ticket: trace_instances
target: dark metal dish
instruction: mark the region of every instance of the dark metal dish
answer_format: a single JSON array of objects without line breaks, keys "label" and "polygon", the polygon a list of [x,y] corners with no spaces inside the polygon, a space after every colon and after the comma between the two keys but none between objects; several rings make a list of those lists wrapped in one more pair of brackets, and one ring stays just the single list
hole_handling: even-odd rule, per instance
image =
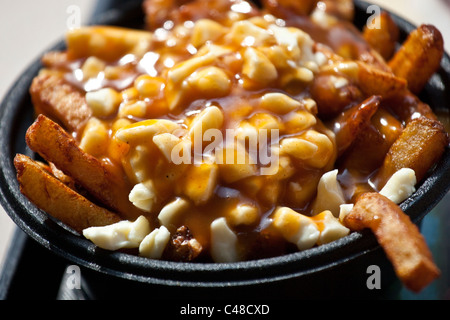
[{"label": "dark metal dish", "polygon": [[[86,268],[102,276],[111,276],[112,281],[125,281],[132,290],[120,293],[129,297],[139,294],[150,286],[156,286],[160,297],[173,294],[175,288],[176,296],[187,293],[191,296],[211,296],[212,289],[223,296],[238,297],[326,297],[342,291],[354,294],[360,290],[367,293],[366,280],[366,268],[373,263],[385,269],[387,274],[393,274],[390,266],[375,238],[370,232],[355,232],[337,241],[315,248],[279,257],[245,262],[217,264],[181,263],[153,260],[118,252],[111,252],[99,249],[91,242],[50,217],[31,203],[20,193],[13,162],[16,153],[33,155],[24,142],[25,132],[33,120],[34,114],[28,90],[32,80],[42,67],[39,57],[20,77],[10,90],[0,108],[0,203],[11,218],[23,231],[44,247],[73,263]],[[441,161],[411,197],[400,205],[416,224],[440,201],[450,188],[450,154],[447,148]],[[439,71],[433,76],[420,97],[436,111],[448,113],[450,105],[450,56],[445,54]],[[132,2],[122,7],[110,10],[96,20],[95,24],[107,24],[138,28],[144,17],[139,3]],[[370,14],[366,12],[368,4],[357,0],[355,25],[362,28]],[[404,19],[392,14],[401,31],[402,42],[415,27]],[[55,45],[51,50],[64,49],[64,42]],[[114,285],[99,290],[114,292]]]}]

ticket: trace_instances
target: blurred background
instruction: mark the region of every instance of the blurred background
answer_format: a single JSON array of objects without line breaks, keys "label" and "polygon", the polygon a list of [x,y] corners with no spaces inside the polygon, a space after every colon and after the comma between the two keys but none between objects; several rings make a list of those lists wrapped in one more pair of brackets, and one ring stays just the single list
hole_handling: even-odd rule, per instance
[{"label": "blurred background", "polygon": [[[15,1],[1,1],[0,8],[0,100],[4,97],[9,88],[24,70],[44,51],[60,40],[68,29],[77,23],[85,24],[93,15],[97,2],[90,0],[17,0]],[[436,262],[443,272],[443,276],[418,296],[405,291],[395,298],[406,299],[424,298],[429,299],[450,299],[450,281],[449,277],[450,261],[450,218],[448,214],[450,210],[450,194],[441,201],[441,202],[424,220],[422,224],[422,231],[426,236],[427,242],[433,252]],[[415,24],[428,23],[433,24],[440,29],[444,36],[446,51],[450,53],[450,0],[373,0],[368,2],[376,4],[397,14]],[[16,226],[0,206],[0,269],[4,264],[14,231]],[[106,0],[99,0],[100,5],[104,4]]]}]

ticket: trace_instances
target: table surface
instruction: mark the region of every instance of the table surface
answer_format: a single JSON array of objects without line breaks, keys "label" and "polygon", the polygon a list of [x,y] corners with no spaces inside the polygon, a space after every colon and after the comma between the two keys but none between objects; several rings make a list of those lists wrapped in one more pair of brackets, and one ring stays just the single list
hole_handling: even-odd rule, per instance
[{"label": "table surface", "polygon": [[[42,0],[38,1],[28,0],[19,0],[17,1],[2,1],[0,9],[0,41],[2,48],[0,52],[0,100],[4,97],[8,89],[21,73],[37,56],[62,38],[68,28],[73,8],[77,8],[83,25],[91,16],[95,2],[91,0]],[[422,222],[422,231],[431,249],[438,265],[443,272],[441,277],[419,295],[412,294],[406,290],[396,291],[395,299],[450,299],[450,217],[447,213],[450,207],[450,196],[446,196],[441,202]],[[450,53],[450,0],[389,0],[371,0],[370,2],[381,6],[416,24],[429,23],[436,25],[443,33],[446,51]],[[0,206],[0,268],[3,264],[16,226]]]}]

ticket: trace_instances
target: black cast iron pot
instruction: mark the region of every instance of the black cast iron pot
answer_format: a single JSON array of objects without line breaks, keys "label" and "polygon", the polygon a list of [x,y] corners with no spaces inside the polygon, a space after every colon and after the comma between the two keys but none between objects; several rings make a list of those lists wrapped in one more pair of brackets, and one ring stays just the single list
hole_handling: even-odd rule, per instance
[{"label": "black cast iron pot", "polygon": [[[141,298],[243,298],[256,299],[313,298],[377,297],[382,291],[368,289],[368,266],[375,265],[381,269],[382,288],[386,288],[395,277],[391,266],[371,232],[356,232],[332,243],[308,250],[279,257],[246,262],[215,264],[180,263],[152,260],[117,252],[111,252],[100,249],[67,227],[50,217],[31,203],[20,193],[12,160],[17,152],[34,156],[26,146],[24,136],[27,129],[33,121],[33,109],[28,91],[32,80],[41,68],[40,58],[37,58],[10,89],[0,108],[0,178],[1,204],[12,219],[24,232],[42,246],[73,264],[82,267],[86,275],[95,278],[96,286],[91,289],[94,297],[122,299]],[[450,154],[447,148],[441,161],[411,197],[400,205],[416,224],[440,201],[450,188]],[[435,110],[446,112],[450,106],[450,58],[445,54],[440,69],[432,78],[420,97]],[[139,1],[134,1],[107,11],[96,19],[93,24],[107,24],[139,28],[143,23],[143,15]],[[356,14],[355,23],[359,28],[364,25],[371,13],[367,13],[368,3],[356,1]],[[400,17],[393,15],[401,31],[401,41],[416,27]],[[50,50],[63,49],[65,44],[61,42]]]}]

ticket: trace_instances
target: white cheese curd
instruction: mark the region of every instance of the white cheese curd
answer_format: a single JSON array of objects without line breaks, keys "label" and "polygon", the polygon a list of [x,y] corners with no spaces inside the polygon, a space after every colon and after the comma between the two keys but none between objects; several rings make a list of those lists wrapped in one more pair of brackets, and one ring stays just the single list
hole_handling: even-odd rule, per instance
[{"label": "white cheese curd", "polygon": [[136,184],[130,192],[129,197],[129,201],[133,203],[133,205],[142,210],[147,212],[151,211],[156,200],[156,192],[153,183],[150,179],[148,182]]},{"label": "white cheese curd", "polygon": [[175,147],[177,145],[181,142],[181,139],[174,135],[170,133],[164,133],[153,136],[153,141],[162,153],[166,159],[167,161],[171,162],[172,160],[172,151]]},{"label": "white cheese curd", "polygon": [[346,227],[341,224],[338,218],[335,217],[330,211],[326,210],[318,215],[319,216],[314,217],[317,223],[322,227],[319,238],[317,242],[318,245],[326,244],[339,239],[349,234],[350,230]]},{"label": "white cheese curd", "polygon": [[280,27],[276,25],[269,25],[269,29],[273,34],[278,44],[285,47],[290,51],[299,50],[299,42],[304,38],[308,36],[302,31],[300,29],[284,27]]},{"label": "white cheese curd", "polygon": [[342,222],[349,213],[350,213],[354,206],[353,204],[342,204],[341,206],[340,204],[339,220]]},{"label": "white cheese curd", "polygon": [[163,207],[160,212],[158,216],[158,218],[162,225],[168,227],[172,225],[177,216],[189,207],[189,202],[183,198],[177,197],[177,198]]},{"label": "white cheese curd", "polygon": [[237,242],[238,240],[236,235],[229,227],[227,223],[225,218],[218,218],[211,223],[211,253],[212,257],[215,262],[234,262],[239,260],[237,249]]},{"label": "white cheese curd", "polygon": [[121,102],[121,97],[119,93],[113,89],[109,88],[104,88],[97,91],[91,91],[86,93],[86,101],[88,105],[91,109],[94,116],[101,117],[106,117],[111,115],[116,112]]},{"label": "white cheese curd", "polygon": [[139,246],[139,254],[144,257],[152,259],[159,259],[161,258],[166,246],[170,239],[170,233],[166,227],[162,226],[154,230],[143,239]]},{"label": "white cheese curd", "polygon": [[325,210],[331,211],[334,216],[338,218],[340,210],[340,205],[345,203],[344,195],[341,187],[337,179],[338,170],[336,169],[326,173],[321,177],[317,189],[317,196],[315,201],[313,205],[313,211],[315,215]]},{"label": "white cheese curd", "polygon": [[392,175],[392,176],[385,185],[380,192],[380,194],[386,197],[398,205],[412,195],[416,191],[415,186],[417,182],[416,177],[414,170],[407,168],[402,168]]},{"label": "white cheese curd", "polygon": [[114,251],[123,248],[137,248],[145,237],[151,232],[149,221],[143,216],[141,216],[133,222],[124,220],[111,225],[99,227],[90,227],[83,230],[83,236],[92,241],[96,245],[101,248]]},{"label": "white cheese curd", "polygon": [[286,240],[297,245],[299,250],[304,250],[313,247],[317,242],[320,236],[320,232],[315,222],[312,218],[301,214],[287,207],[279,207],[274,213],[273,224]]}]

